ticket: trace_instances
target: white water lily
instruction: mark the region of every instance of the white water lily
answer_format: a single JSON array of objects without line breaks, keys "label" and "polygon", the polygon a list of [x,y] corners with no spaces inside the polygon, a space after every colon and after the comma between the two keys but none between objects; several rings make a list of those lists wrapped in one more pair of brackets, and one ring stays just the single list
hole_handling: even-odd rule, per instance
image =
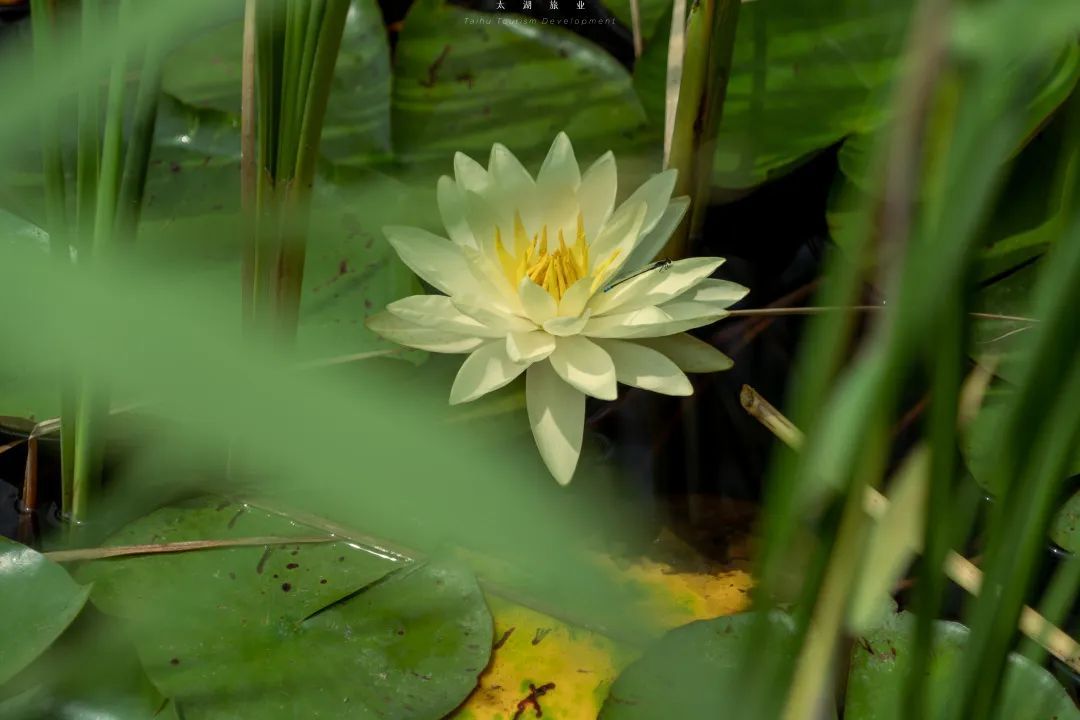
[{"label": "white water lily", "polygon": [[724,317],[726,308],[743,297],[748,289],[732,282],[709,278],[724,259],[703,257],[649,264],[673,233],[689,205],[688,197],[671,198],[676,175],[672,169],[650,178],[615,209],[617,181],[615,158],[609,151],[581,174],[569,138],[559,133],[535,179],[505,146],[494,144],[487,169],[461,152],[455,156],[455,177],[440,177],[437,188],[438,207],[449,239],[413,227],[391,226],[383,230],[405,265],[443,294],[417,295],[398,300],[367,321],[370,329],[397,343],[431,352],[468,354],[449,393],[451,404],[472,401],[525,375],[528,417],[539,452],[552,475],[561,485],[571,481],[581,450],[586,397],[615,400],[619,383],[670,395],[687,396],[694,391],[684,372],[709,372],[730,368],[731,360],[708,344],[684,332]]}]

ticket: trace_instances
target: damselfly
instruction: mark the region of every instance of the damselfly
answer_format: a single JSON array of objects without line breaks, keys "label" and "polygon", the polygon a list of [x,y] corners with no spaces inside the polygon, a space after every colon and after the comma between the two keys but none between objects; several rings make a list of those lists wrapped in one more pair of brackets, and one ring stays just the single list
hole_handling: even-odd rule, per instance
[{"label": "damselfly", "polygon": [[671,259],[662,259],[653,262],[646,266],[640,269],[618,279],[608,284],[603,288],[603,292],[607,292],[613,288],[636,277],[655,270],[661,272],[665,271],[671,267],[672,263]]}]

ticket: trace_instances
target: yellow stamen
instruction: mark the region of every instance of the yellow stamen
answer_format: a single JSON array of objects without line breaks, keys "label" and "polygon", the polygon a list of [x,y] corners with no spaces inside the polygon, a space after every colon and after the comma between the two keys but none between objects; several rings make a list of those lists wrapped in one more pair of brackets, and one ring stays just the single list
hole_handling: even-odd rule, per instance
[{"label": "yellow stamen", "polygon": [[586,240],[582,213],[580,211],[577,216],[577,230],[575,246],[575,251],[579,269],[584,276],[588,271],[588,246]]},{"label": "yellow stamen", "polygon": [[[571,246],[567,245],[564,231],[560,228],[556,233],[557,242],[548,243],[548,227],[544,225],[529,239],[519,212],[515,211],[512,250],[504,244],[500,228],[496,228],[494,246],[505,277],[517,287],[526,276],[543,288],[557,300],[561,300],[566,291],[581,279],[589,276],[589,251],[582,214],[578,212],[575,243]],[[603,282],[603,275],[618,253],[610,257],[594,272],[593,290]]]}]

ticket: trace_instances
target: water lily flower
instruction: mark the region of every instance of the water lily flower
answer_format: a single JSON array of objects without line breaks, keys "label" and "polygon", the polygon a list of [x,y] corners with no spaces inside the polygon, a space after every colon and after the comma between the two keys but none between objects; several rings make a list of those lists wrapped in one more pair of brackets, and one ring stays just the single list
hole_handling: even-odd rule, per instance
[{"label": "water lily flower", "polygon": [[586,397],[615,400],[618,383],[675,396],[693,394],[685,373],[727,370],[733,363],[722,352],[684,332],[717,320],[749,291],[736,283],[709,277],[724,261],[717,257],[700,257],[652,263],[681,220],[690,202],[686,197],[671,198],[677,173],[672,169],[651,177],[616,208],[617,178],[615,158],[609,151],[582,173],[567,135],[557,135],[535,179],[504,145],[494,144],[487,169],[461,152],[455,155],[454,177],[440,177],[436,197],[448,239],[415,227],[389,226],[383,231],[403,262],[441,294],[417,295],[398,300],[367,320],[372,331],[400,344],[432,352],[468,354],[449,392],[451,404],[473,401],[525,374],[527,413],[539,452],[554,478],[563,485],[571,480],[581,451]]}]

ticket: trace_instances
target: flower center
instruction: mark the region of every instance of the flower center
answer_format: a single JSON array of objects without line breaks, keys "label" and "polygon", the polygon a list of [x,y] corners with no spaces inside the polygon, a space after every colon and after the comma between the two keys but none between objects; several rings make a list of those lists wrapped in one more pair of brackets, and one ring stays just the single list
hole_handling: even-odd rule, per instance
[{"label": "flower center", "polygon": [[[519,213],[515,212],[512,251],[503,242],[501,228],[495,227],[495,244],[501,266],[506,277],[516,289],[526,275],[542,287],[559,302],[568,289],[581,279],[589,276],[589,248],[586,240],[582,214],[578,212],[576,238],[572,246],[567,246],[562,229],[558,230],[557,243],[549,243],[548,229],[546,224],[530,239],[526,233]],[[596,269],[596,276],[590,290],[595,290],[608,267],[618,254],[617,250]]]}]

